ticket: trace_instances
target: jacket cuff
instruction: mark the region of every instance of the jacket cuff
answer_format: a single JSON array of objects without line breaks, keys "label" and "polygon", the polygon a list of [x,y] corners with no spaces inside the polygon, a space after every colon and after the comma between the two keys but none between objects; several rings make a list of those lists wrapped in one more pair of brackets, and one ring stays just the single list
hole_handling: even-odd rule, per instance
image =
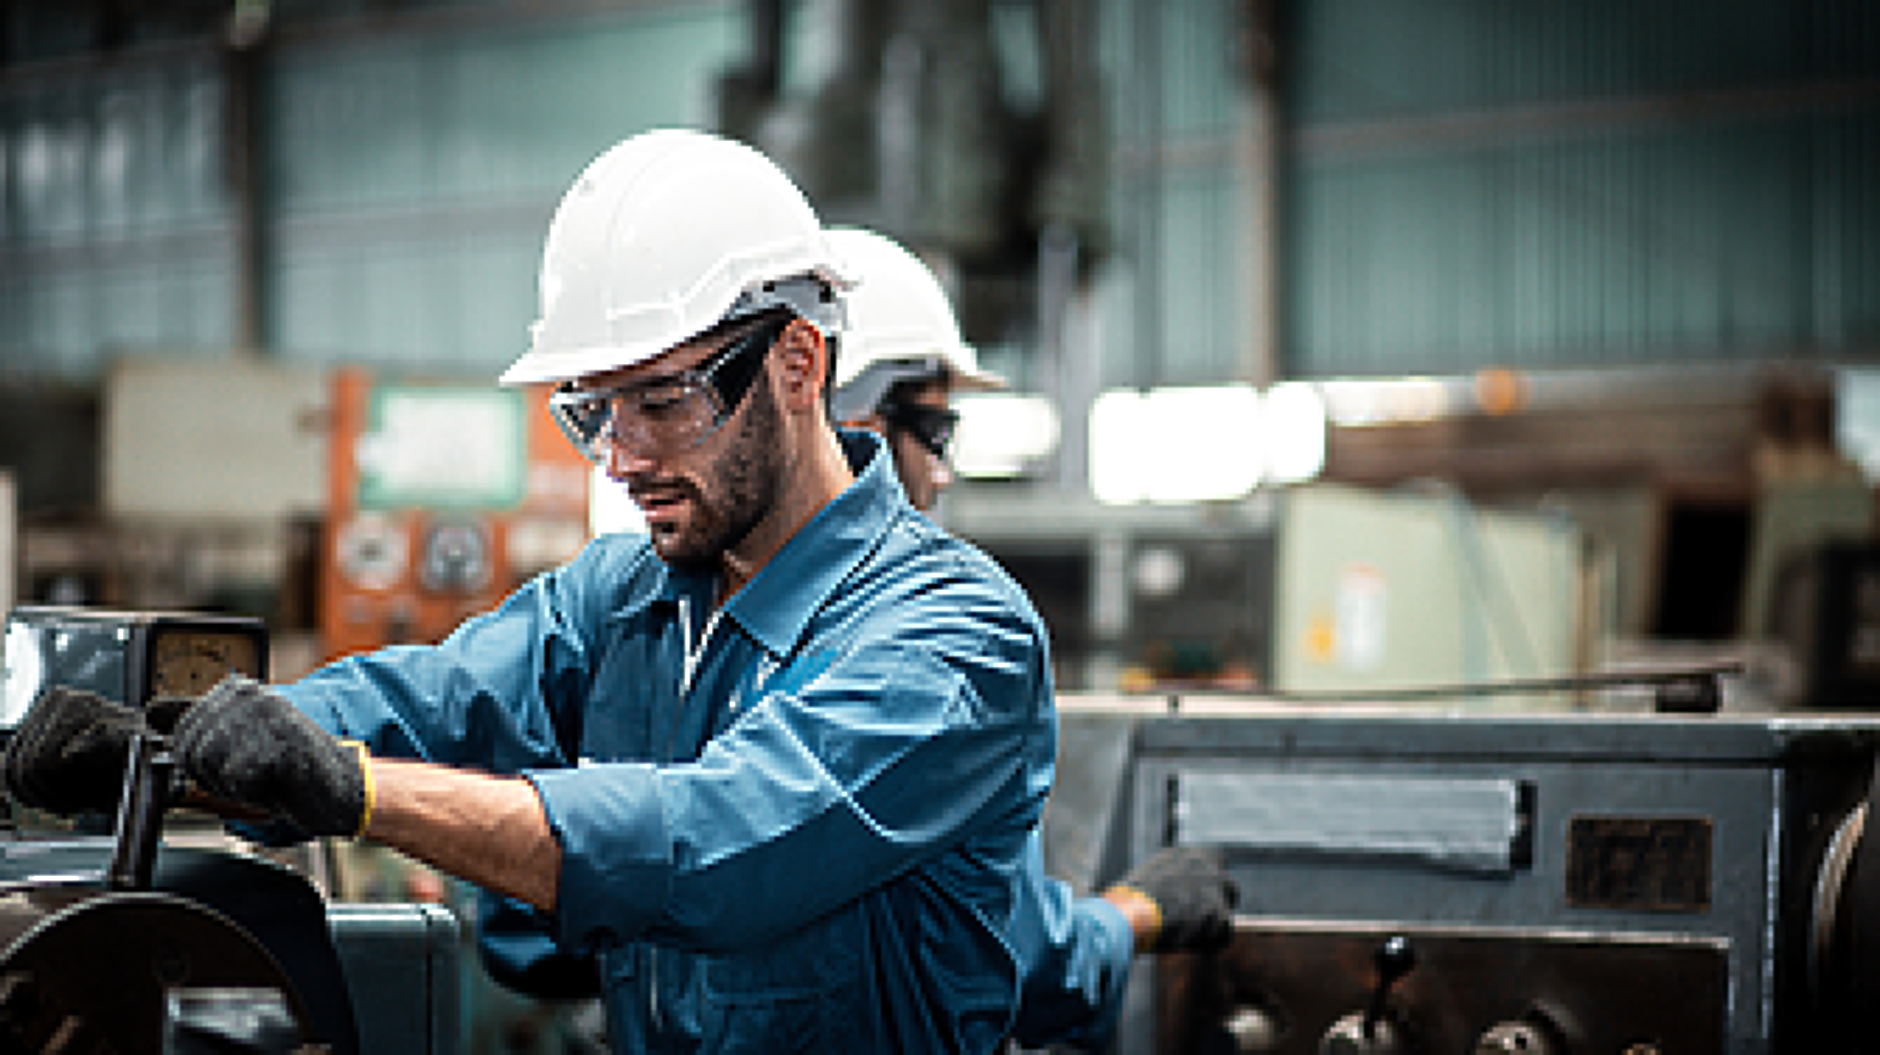
[{"label": "jacket cuff", "polygon": [[571,769],[534,770],[523,774],[534,785],[562,854],[556,895],[555,932],[564,948],[608,947],[632,941],[665,914],[671,890],[671,842],[653,766],[639,763],[602,763]]}]

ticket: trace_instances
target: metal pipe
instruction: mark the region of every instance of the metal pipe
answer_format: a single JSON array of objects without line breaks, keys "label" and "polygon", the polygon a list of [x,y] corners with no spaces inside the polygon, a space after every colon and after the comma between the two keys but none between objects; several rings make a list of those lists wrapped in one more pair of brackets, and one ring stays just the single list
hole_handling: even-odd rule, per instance
[{"label": "metal pipe", "polygon": [[1147,368],[1137,370],[1137,382],[1148,388],[1164,383],[1166,371],[1161,295],[1162,257],[1161,193],[1162,189],[1160,147],[1162,136],[1162,39],[1160,29],[1164,13],[1158,0],[1135,0],[1132,12],[1137,89],[1134,137],[1145,160],[1136,174],[1136,274],[1135,278],[1136,356]]},{"label": "metal pipe", "polygon": [[232,260],[234,276],[232,346],[238,356],[258,357],[262,354],[266,329],[266,238],[259,145],[257,73],[260,47],[228,47],[224,52],[224,74],[226,117],[226,174],[233,206],[233,231]]}]

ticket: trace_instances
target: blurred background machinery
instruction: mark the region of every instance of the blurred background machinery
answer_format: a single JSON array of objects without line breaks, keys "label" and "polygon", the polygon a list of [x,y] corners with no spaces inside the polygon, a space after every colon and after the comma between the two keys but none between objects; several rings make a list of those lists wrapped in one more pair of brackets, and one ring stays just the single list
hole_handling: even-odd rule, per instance
[{"label": "blurred background machinery", "polygon": [[586,541],[590,464],[563,439],[546,412],[545,392],[500,390],[490,385],[377,381],[362,371],[348,370],[335,375],[328,449],[327,535],[319,576],[319,641],[326,660],[391,644],[440,640],[466,618],[493,606],[528,577],[571,558]]},{"label": "blurred background machinery", "polygon": [[[0,6],[0,602],[236,613],[267,621],[269,675],[284,679],[351,649],[433,637],[581,543],[584,523],[611,499],[544,430],[538,393],[495,394],[491,380],[524,344],[543,229],[569,177],[610,142],[660,124],[711,128],[749,139],[780,158],[830,220],[878,226],[916,249],[948,284],[967,336],[1013,388],[959,400],[958,482],[935,516],[992,553],[1031,591],[1051,625],[1060,688],[1137,698],[1308,697],[1349,712],[1350,725],[1298,718],[1297,732],[1408,773],[1536,789],[1535,809],[1654,813],[1684,793],[1618,790],[1643,766],[1709,783],[1724,768],[1768,777],[1714,824],[1713,876],[1749,867],[1743,825],[1790,838],[1792,795],[1854,801],[1854,760],[1807,776],[1790,745],[1865,740],[1863,713],[1880,710],[1880,612],[1873,486],[1880,449],[1880,12],[1857,0],[1667,0],[1657,3],[1232,0],[294,0],[14,1]],[[1754,1050],[1808,1035],[1788,937],[1761,943],[1747,910],[1611,918],[1542,903],[1534,889],[1558,886],[1560,841],[1536,838],[1534,861],[1492,881],[1404,876],[1418,900],[1377,928],[1374,904],[1332,903],[1351,940],[1272,925],[1263,934],[1371,964],[1384,937],[1405,936],[1420,962],[1398,984],[1423,1001],[1462,916],[1515,899],[1496,957],[1562,949],[1529,929],[1610,932],[1585,963],[1666,955],[1727,987],[1726,1045]],[[1390,712],[1482,678],[1544,682],[1720,664],[1743,672],[1722,684],[1719,721],[1609,719],[1593,691],[1470,696],[1467,720],[1373,745]],[[477,1050],[545,1050],[562,1043],[561,1011],[503,1003],[469,970],[464,1003],[493,1011],[465,1030]],[[342,898],[455,898],[448,884],[368,851],[325,877]],[[1067,756],[1061,783],[1154,788],[1158,731],[1128,763]],[[1808,850],[1760,880],[1781,935],[1818,912],[1789,897],[1818,866]],[[1253,733],[1215,768],[1285,768]],[[1400,863],[1309,876],[1358,892]],[[1501,744],[1489,774],[1452,747]],[[1770,975],[1743,974],[1748,949],[1774,950]],[[1115,834],[1119,854],[1147,845],[1146,827]],[[1527,742],[1535,728],[1561,730],[1555,754]],[[1332,985],[1324,999],[1347,1009],[1369,998]],[[1267,851],[1235,859],[1257,880]]]},{"label": "blurred background machinery", "polygon": [[1590,670],[1615,617],[1612,558],[1579,523],[1560,513],[1479,508],[1451,489],[1429,486],[1390,491],[1319,483],[1297,487],[1198,520],[1170,510],[1114,511],[1068,508],[1047,522],[994,504],[955,507],[958,524],[1026,583],[1051,628],[1060,684],[1107,685],[1131,690],[1358,691],[1554,676]]},{"label": "blurred background machinery", "polygon": [[[1779,643],[1769,591],[1790,549],[1872,534],[1870,474],[1879,460],[1880,31],[1870,5],[1830,0],[1625,5],[1377,4],[1121,0],[627,2],[150,0],[122,5],[18,1],[0,15],[0,461],[16,476],[19,597],[128,605],[205,605],[263,615],[286,636],[280,658],[330,655],[335,582],[322,579],[342,526],[325,467],[349,442],[333,379],[357,369],[381,384],[484,386],[518,351],[530,315],[541,232],[568,177],[610,141],[661,123],[711,127],[751,139],[781,158],[832,220],[876,225],[915,247],[948,282],[968,336],[1014,389],[961,400],[960,482],[937,515],[1009,555],[1023,580],[1091,627],[1065,626],[1064,684],[1105,691],[1141,670],[1233,661],[1255,612],[1200,647],[1108,627],[1112,596],[1139,603],[1098,541],[1108,520],[1206,540],[1261,530],[1271,495],[1312,480],[1387,490],[1434,481],[1481,509],[1570,516],[1613,564],[1613,640],[1627,652]],[[425,536],[460,556],[495,540],[477,526],[451,522]],[[372,638],[433,635],[432,617],[377,614]],[[1238,579],[1261,560],[1257,543],[1227,556]]]}]

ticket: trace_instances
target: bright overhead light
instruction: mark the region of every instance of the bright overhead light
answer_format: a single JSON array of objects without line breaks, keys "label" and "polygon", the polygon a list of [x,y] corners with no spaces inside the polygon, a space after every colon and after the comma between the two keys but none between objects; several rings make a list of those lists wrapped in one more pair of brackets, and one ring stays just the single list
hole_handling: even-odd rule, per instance
[{"label": "bright overhead light", "polygon": [[1264,428],[1265,482],[1280,484],[1305,482],[1318,476],[1324,466],[1327,414],[1325,402],[1314,384],[1302,382],[1287,382],[1273,385],[1262,398]]},{"label": "bright overhead light", "polygon": [[952,446],[952,469],[963,478],[1008,478],[1017,476],[1055,451],[1060,440],[1060,422],[1054,406],[1044,397],[1011,393],[977,393],[956,396],[951,403],[960,416]]},{"label": "bright overhead light", "polygon": [[1442,380],[1413,378],[1333,380],[1318,384],[1330,421],[1344,427],[1359,427],[1431,421],[1449,414],[1453,409],[1450,392]]},{"label": "bright overhead light", "polygon": [[1175,503],[1233,499],[1247,495],[1258,484],[1263,470],[1260,394],[1250,385],[1168,388],[1145,391],[1121,389],[1101,393],[1093,403],[1090,418],[1090,475],[1092,490],[1099,501],[1114,504],[1141,502]]}]

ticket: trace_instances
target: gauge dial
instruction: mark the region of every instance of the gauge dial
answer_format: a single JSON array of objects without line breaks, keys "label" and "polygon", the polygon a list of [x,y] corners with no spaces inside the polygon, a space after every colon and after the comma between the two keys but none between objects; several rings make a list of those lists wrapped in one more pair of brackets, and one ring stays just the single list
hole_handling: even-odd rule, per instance
[{"label": "gauge dial", "polygon": [[200,697],[230,673],[240,673],[259,679],[263,678],[256,639],[252,635],[232,630],[180,626],[172,627],[160,626],[152,629],[150,692],[152,696]]}]

